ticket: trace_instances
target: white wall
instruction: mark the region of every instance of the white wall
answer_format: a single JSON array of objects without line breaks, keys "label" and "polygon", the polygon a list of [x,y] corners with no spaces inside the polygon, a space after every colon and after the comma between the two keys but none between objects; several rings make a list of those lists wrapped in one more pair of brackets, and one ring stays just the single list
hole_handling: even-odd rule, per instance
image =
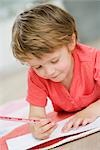
[{"label": "white wall", "polygon": [[16,70],[22,67],[22,65],[18,62],[17,62],[12,53],[11,47],[10,43],[11,45],[11,33],[12,25],[14,21],[13,19],[10,19],[4,22],[1,22],[0,25],[0,75],[3,74]]}]

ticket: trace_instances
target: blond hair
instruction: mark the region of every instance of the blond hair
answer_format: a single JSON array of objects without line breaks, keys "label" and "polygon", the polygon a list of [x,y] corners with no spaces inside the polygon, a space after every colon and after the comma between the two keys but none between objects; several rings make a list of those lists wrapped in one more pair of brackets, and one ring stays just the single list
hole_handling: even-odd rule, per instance
[{"label": "blond hair", "polygon": [[76,36],[76,41],[77,39],[77,32],[74,18],[66,11],[65,11],[58,7],[51,4],[43,4],[45,5],[40,5],[33,8],[22,13],[17,17],[13,26],[12,33],[12,50],[15,57],[19,60],[23,62],[27,61],[29,58],[28,59],[28,54],[31,54],[39,58],[41,58],[44,53],[49,53],[54,51],[54,49],[63,45],[67,45],[71,40],[71,37],[74,32]]}]

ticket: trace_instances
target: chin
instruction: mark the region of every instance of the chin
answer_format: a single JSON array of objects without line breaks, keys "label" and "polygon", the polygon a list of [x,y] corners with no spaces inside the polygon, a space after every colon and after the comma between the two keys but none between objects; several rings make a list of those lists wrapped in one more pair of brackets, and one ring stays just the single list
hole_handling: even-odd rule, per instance
[{"label": "chin", "polygon": [[51,80],[54,82],[59,82],[61,81],[55,80]]},{"label": "chin", "polygon": [[50,79],[54,82],[62,82],[64,80],[62,79],[58,78],[60,79]]}]

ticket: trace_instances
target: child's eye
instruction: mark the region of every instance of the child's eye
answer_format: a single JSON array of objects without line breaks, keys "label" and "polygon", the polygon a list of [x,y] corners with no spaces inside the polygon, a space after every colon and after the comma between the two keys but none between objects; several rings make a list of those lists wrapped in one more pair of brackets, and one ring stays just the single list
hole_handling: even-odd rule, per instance
[{"label": "child's eye", "polygon": [[43,66],[39,66],[34,69],[39,69]]},{"label": "child's eye", "polygon": [[33,67],[33,68],[38,70],[39,69],[43,66],[39,66],[37,67]]},{"label": "child's eye", "polygon": [[54,59],[56,60],[52,60],[51,63],[56,63],[60,60],[58,59]]}]

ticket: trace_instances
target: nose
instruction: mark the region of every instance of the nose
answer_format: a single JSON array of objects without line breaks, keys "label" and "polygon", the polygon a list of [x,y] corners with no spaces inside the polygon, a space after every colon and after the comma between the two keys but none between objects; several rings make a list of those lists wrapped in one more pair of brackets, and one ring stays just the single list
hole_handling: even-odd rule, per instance
[{"label": "nose", "polygon": [[55,68],[52,66],[47,66],[45,69],[45,75],[48,77],[53,77],[55,74]]}]

